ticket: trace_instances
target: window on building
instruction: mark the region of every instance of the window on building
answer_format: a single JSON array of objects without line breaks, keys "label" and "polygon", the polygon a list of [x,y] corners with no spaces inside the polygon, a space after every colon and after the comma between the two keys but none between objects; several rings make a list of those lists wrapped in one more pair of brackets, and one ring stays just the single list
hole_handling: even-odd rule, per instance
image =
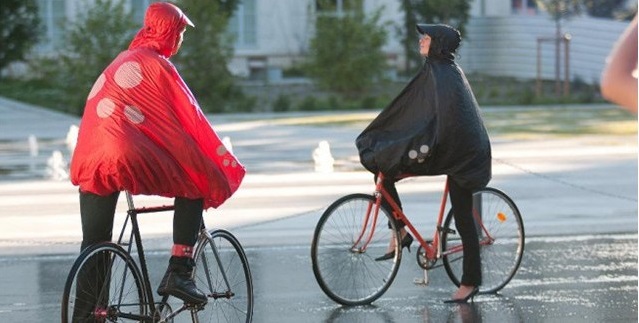
[{"label": "window on building", "polygon": [[316,0],[316,11],[319,16],[340,16],[347,13],[362,10],[363,6],[363,0]]},{"label": "window on building", "polygon": [[59,45],[61,44],[63,33],[63,23],[67,21],[66,12],[66,4],[67,0],[37,0],[39,18],[40,18],[44,31],[43,36],[39,43],[36,47],[36,51],[43,53],[52,51]]},{"label": "window on building", "polygon": [[[36,0],[40,19],[43,26],[43,36],[36,48],[36,52],[45,53],[53,51],[61,44],[64,31],[64,24],[69,20],[67,16],[67,6],[70,0]],[[130,8],[134,16],[134,21],[142,25],[143,20],[146,9],[150,4],[160,0],[129,0]]]},{"label": "window on building", "polygon": [[159,1],[160,0],[130,0],[131,10],[133,14],[133,16],[134,22],[138,23],[142,25],[144,17],[146,10],[151,3]]},{"label": "window on building", "polygon": [[511,0],[511,6],[513,14],[534,15],[538,14],[537,13],[537,5],[535,0]]},{"label": "window on building", "polygon": [[256,0],[243,0],[238,6],[238,7],[231,19],[229,23],[229,30],[235,37],[235,43],[237,48],[254,48],[257,44],[257,23],[256,4]]}]

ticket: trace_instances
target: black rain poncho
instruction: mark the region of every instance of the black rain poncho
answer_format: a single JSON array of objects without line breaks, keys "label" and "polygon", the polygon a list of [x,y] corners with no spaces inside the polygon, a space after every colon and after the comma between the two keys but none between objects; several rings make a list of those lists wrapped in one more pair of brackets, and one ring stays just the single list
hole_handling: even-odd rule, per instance
[{"label": "black rain poncho", "polygon": [[413,175],[449,175],[460,185],[469,189],[483,188],[491,180],[491,148],[489,139],[479,111],[478,105],[463,72],[452,58],[432,59],[427,58],[422,68],[395,99],[380,113],[356,139],[356,143],[362,165],[373,173],[382,172],[388,177],[396,178]]}]

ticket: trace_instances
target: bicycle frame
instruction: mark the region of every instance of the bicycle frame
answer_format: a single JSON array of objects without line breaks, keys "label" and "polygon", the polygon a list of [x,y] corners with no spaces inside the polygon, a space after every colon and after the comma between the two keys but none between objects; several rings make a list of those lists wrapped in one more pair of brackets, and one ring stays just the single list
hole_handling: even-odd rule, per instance
[{"label": "bicycle frame", "polygon": [[[444,217],[449,190],[447,178],[441,199],[441,202],[436,224],[436,228],[430,243],[426,240],[420,234],[387,191],[383,188],[384,176],[380,171],[377,178],[374,194],[375,202],[369,203],[361,232],[351,248],[351,250],[358,252],[363,253],[372,239],[374,235],[382,200],[382,198],[388,202],[392,209],[393,219],[402,221],[406,226],[411,234],[419,243],[424,250],[426,259],[431,260],[436,260],[444,256],[462,251],[464,245],[460,244],[452,247],[442,252],[442,248],[440,239]],[[477,210],[473,209],[473,216],[480,227],[479,230],[484,233],[486,238],[481,240],[479,244],[490,244],[494,240],[488,232],[481,220],[481,216]],[[361,247],[357,247],[365,236],[368,230],[368,235]]]},{"label": "bicycle frame", "polygon": [[[127,206],[128,204],[127,216],[121,230],[117,243],[119,245],[127,246],[126,252],[132,255],[133,242],[131,241],[135,240],[139,261],[145,292],[148,299],[145,300],[148,306],[151,322],[155,321],[155,313],[159,312],[153,297],[144,250],[137,216],[139,214],[148,213],[152,213],[175,210],[173,205],[167,205],[155,207],[149,207],[135,208],[132,196],[127,190],[126,194]],[[129,218],[131,221],[131,231],[129,235],[128,241],[122,241],[128,224]]]},{"label": "bicycle frame", "polygon": [[[141,318],[143,321],[158,322],[156,315],[162,311],[162,306],[158,307],[154,299],[147,267],[137,215],[147,213],[154,213],[167,211],[171,211],[175,209],[173,205],[166,205],[154,207],[145,207],[137,208],[134,206],[132,194],[127,191],[126,196],[128,208],[127,215],[118,239],[117,244],[127,246],[127,253],[132,254],[132,249],[133,245],[132,240],[135,240],[144,287],[148,299],[145,300],[148,306],[150,316]],[[127,242],[123,241],[124,234],[126,230],[129,219],[131,220],[131,231]],[[182,308],[178,309],[170,314],[166,319],[170,319],[176,316],[188,307],[184,304]],[[211,238],[202,221],[201,232]],[[218,263],[220,262],[216,248],[214,248],[216,259]],[[229,285],[225,277],[226,284]]]}]

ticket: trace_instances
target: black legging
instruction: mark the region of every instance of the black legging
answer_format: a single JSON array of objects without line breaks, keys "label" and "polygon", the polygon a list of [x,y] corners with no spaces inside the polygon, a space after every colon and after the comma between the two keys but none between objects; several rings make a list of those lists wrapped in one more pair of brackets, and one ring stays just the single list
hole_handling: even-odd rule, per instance
[{"label": "black legging", "polygon": [[[114,217],[119,191],[107,196],[101,196],[87,192],[80,192],[80,206],[83,237],[81,248],[83,250],[87,247],[94,244],[105,241],[111,241]],[[181,197],[176,197],[174,203],[175,208],[173,220],[173,243],[191,246],[195,245],[202,221],[203,199],[197,199],[193,200]]]},{"label": "black legging", "polygon": [[472,190],[464,188],[457,184],[453,178],[449,177],[448,183],[450,199],[457,231],[461,238],[463,246],[463,272],[461,284],[472,286],[480,286],[482,281],[480,253],[478,235],[472,212],[473,194]]},{"label": "black legging", "polygon": [[[477,286],[481,285],[482,280],[481,271],[481,264],[478,235],[475,223],[472,215],[473,191],[465,188],[457,184],[453,178],[449,176],[448,181],[449,194],[454,218],[457,231],[461,238],[463,246],[463,273],[461,281],[463,285]],[[400,208],[402,208],[401,202],[395,184],[396,180],[384,178],[383,187],[395,201]],[[381,203],[387,210],[393,211],[390,205],[384,198]],[[406,225],[400,220],[396,220],[397,229],[401,229]]]}]

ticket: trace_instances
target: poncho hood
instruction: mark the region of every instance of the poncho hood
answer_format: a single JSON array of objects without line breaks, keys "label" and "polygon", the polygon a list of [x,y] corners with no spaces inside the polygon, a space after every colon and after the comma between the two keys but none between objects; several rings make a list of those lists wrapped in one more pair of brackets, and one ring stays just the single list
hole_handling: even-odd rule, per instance
[{"label": "poncho hood", "polygon": [[416,27],[417,31],[421,34],[426,34],[435,39],[440,43],[443,49],[447,52],[452,54],[456,51],[460,44],[461,40],[461,36],[460,32],[456,29],[448,25],[442,24],[417,24]]},{"label": "poncho hood", "polygon": [[174,54],[176,50],[178,35],[186,25],[194,26],[190,19],[176,6],[172,4],[164,2],[158,2],[150,5],[146,12],[143,26],[137,33],[128,49],[134,49],[144,47],[149,48],[168,58]]}]

